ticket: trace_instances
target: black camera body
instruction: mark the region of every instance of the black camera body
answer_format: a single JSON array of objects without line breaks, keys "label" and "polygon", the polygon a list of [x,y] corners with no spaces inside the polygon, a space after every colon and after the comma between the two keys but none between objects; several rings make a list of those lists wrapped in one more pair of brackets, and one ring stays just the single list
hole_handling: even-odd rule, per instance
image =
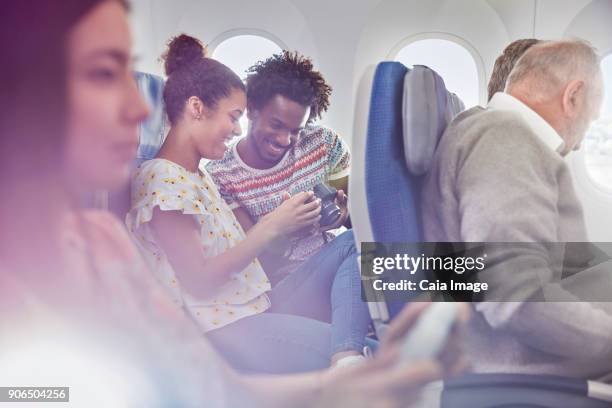
[{"label": "black camera body", "polygon": [[321,200],[321,216],[320,225],[325,226],[335,223],[341,217],[341,211],[335,202],[337,191],[334,187],[330,186],[325,183],[320,183],[313,188],[314,195]]}]

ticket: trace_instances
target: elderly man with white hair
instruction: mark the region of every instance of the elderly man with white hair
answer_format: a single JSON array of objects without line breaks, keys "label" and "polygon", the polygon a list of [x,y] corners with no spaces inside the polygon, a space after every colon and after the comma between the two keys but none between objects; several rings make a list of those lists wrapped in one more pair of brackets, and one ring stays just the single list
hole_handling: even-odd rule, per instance
[{"label": "elderly man with white hair", "polygon": [[[425,181],[422,205],[426,239],[430,241],[515,243],[497,245],[486,262],[487,267],[479,277],[480,281],[489,282],[492,289],[473,306],[476,312],[467,333],[467,355],[476,372],[552,374],[599,379],[612,372],[612,316],[603,304],[589,301],[588,296],[575,294],[554,279],[589,261],[590,252],[581,250],[558,252],[563,246],[550,243],[587,242],[587,237],[582,208],[575,191],[564,156],[578,148],[591,122],[596,119],[601,106],[603,82],[599,58],[592,46],[580,41],[548,41],[532,46],[519,60],[508,78],[505,92],[496,93],[486,108],[476,107],[457,116],[441,139],[432,168]],[[571,279],[582,277],[579,272]],[[612,281],[612,269],[607,279]]]}]

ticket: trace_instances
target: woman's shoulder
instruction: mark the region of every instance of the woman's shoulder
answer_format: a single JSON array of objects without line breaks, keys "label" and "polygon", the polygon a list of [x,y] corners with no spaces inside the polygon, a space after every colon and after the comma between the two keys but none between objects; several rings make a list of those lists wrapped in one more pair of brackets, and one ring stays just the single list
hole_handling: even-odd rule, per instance
[{"label": "woman's shoulder", "polygon": [[190,172],[180,165],[164,159],[154,159],[143,163],[137,168],[132,181],[131,196],[131,209],[126,219],[130,232],[134,233],[141,225],[151,220],[153,216],[153,210],[157,207],[164,211],[176,210],[186,214],[193,215],[210,216],[210,209],[215,209],[212,205],[217,203],[221,199],[213,183],[205,171],[197,173]]},{"label": "woman's shoulder", "polygon": [[133,178],[133,189],[144,188],[148,190],[155,188],[168,188],[172,190],[177,188],[188,189],[197,188],[197,184],[201,183],[202,179],[199,175],[190,172],[180,165],[165,159],[153,159],[144,162],[135,170]]},{"label": "woman's shoulder", "polygon": [[146,160],[137,167],[134,172],[133,177],[136,181],[139,179],[148,183],[152,181],[159,180],[168,177],[177,176],[183,173],[181,166],[168,160],[159,158]]}]

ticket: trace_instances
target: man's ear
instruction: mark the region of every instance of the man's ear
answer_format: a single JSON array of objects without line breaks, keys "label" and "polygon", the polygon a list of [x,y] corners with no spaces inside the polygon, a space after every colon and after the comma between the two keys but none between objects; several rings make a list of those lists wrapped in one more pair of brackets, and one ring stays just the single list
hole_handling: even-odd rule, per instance
[{"label": "man's ear", "polygon": [[572,80],[566,86],[562,96],[562,105],[565,115],[573,119],[579,115],[583,110],[583,106],[586,102],[586,88],[585,81],[581,80]]}]

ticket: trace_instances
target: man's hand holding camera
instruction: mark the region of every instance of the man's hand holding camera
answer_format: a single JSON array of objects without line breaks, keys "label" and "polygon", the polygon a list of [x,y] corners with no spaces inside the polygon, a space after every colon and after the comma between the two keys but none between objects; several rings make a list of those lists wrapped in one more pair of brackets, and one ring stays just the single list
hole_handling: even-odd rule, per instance
[{"label": "man's hand holding camera", "polygon": [[[305,192],[299,193],[293,196],[286,192],[282,194],[283,203],[280,207],[285,207],[285,210],[295,211],[294,216],[298,217],[297,211],[303,206],[309,205],[307,213],[311,215],[319,211],[317,218],[310,217],[311,224],[307,225],[302,224],[302,227],[297,229],[289,229],[285,231],[287,237],[298,239],[316,232],[322,232],[338,228],[345,224],[349,216],[347,195],[342,190],[338,190],[326,184],[322,183],[314,187],[313,192]],[[297,196],[303,197],[296,200]],[[292,205],[288,204],[293,201]],[[284,214],[290,216],[290,214]]]}]

